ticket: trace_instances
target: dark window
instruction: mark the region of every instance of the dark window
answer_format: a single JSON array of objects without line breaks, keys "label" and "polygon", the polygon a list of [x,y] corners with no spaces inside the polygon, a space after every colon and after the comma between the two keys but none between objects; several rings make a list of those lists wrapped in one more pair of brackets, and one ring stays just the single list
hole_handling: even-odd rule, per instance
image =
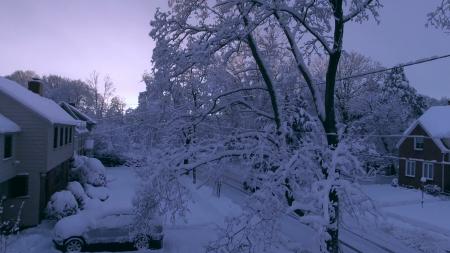
[{"label": "dark window", "polygon": [[424,146],[424,138],[422,137],[415,137],[414,139],[414,143],[415,147],[414,145],[415,150],[423,150]]},{"label": "dark window", "polygon": [[65,144],[68,144],[69,140],[69,128],[67,127],[64,128],[65,132]]},{"label": "dark window", "polygon": [[72,143],[73,139],[73,134],[72,130],[73,132],[73,127],[70,127],[69,130],[69,143]]},{"label": "dark window", "polygon": [[56,148],[58,147],[58,127],[54,127],[54,136],[53,143],[53,147]]},{"label": "dark window", "polygon": [[5,135],[4,138],[4,159],[12,157],[13,143],[13,136],[11,135]]},{"label": "dark window", "polygon": [[61,147],[64,143],[64,129],[63,128],[59,128],[60,136],[60,143],[59,143]]},{"label": "dark window", "polygon": [[20,197],[29,195],[28,194],[28,175],[19,175],[9,180],[9,196],[12,198]]}]

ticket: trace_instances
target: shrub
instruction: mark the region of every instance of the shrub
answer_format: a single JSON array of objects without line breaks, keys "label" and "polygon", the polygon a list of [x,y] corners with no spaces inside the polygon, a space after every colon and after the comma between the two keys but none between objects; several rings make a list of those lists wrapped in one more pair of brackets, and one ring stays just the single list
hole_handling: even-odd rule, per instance
[{"label": "shrub", "polygon": [[93,155],[105,165],[109,167],[115,167],[124,165],[126,163],[126,159],[124,157],[111,153],[100,153]]},{"label": "shrub", "polygon": [[439,186],[435,185],[428,184],[430,185],[425,185],[424,187],[424,191],[432,195],[438,195],[440,193],[441,189]]},{"label": "shrub", "polygon": [[59,220],[63,218],[77,213],[78,209],[78,204],[76,199],[73,194],[69,191],[61,191],[53,194],[48,204],[47,203],[47,208],[46,212],[49,219],[54,219]]},{"label": "shrub", "polygon": [[105,168],[102,163],[98,160],[94,158],[88,158],[85,166],[82,167],[81,174],[84,179],[83,180],[84,183],[87,183],[97,187],[102,186],[106,186],[107,181]]},{"label": "shrub", "polygon": [[71,192],[74,196],[77,201],[78,204],[82,209],[86,203],[86,200],[88,197],[85,191],[82,186],[79,182],[74,181],[69,183],[67,187],[67,190]]},{"label": "shrub", "polygon": [[107,188],[105,187],[95,187],[91,185],[87,184],[85,186],[86,193],[89,197],[93,199],[97,199],[101,201],[104,201],[108,199],[109,197],[109,192]]},{"label": "shrub", "polygon": [[398,178],[394,178],[393,180],[392,178],[391,186],[396,187],[398,187],[399,183],[398,182]]},{"label": "shrub", "polygon": [[105,168],[102,163],[98,159],[80,156],[76,158],[74,164],[75,168],[71,169],[70,178],[72,180],[78,181],[82,184],[90,184],[96,186],[106,186],[106,172]]}]

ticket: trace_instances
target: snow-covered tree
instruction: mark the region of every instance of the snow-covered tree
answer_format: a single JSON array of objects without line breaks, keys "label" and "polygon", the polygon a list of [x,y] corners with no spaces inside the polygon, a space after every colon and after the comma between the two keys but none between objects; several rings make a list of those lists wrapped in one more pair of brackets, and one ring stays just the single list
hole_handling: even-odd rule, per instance
[{"label": "snow-covered tree", "polygon": [[[225,162],[232,158],[240,159],[243,164],[250,164],[249,171],[257,174],[262,180],[257,195],[261,193],[260,198],[252,198],[256,206],[267,207],[262,198],[274,194],[280,197],[280,212],[291,206],[300,213],[305,200],[300,196],[318,186],[318,194],[311,196],[319,204],[304,217],[313,217],[319,227],[319,249],[324,252],[338,252],[339,189],[346,184],[342,177],[358,175],[358,163],[353,159],[352,152],[357,149],[356,141],[350,145],[343,139],[340,145],[335,108],[335,95],[337,74],[342,51],[345,24],[352,21],[361,22],[372,16],[377,17],[378,1],[277,1],[251,0],[221,1],[173,1],[170,12],[158,11],[152,24],[153,28],[151,35],[157,42],[153,56],[153,70],[154,86],[164,87],[161,96],[167,98],[172,116],[165,122],[165,149],[154,156],[149,174],[155,177],[163,173],[172,180],[174,187],[180,187],[176,182],[179,175],[201,168],[214,174],[213,164]],[[318,80],[314,78],[308,65],[309,60],[320,56],[325,58],[326,73]],[[167,184],[148,184],[146,189],[162,192],[177,192]],[[247,220],[259,215],[249,210]],[[311,161],[309,166],[300,166],[300,161]],[[186,142],[195,131],[195,142]],[[172,199],[182,200],[184,196],[178,195]],[[159,202],[167,203],[168,199],[161,197]],[[250,248],[249,252],[256,252],[259,248]],[[276,223],[278,215],[274,215],[272,221]],[[307,97],[301,91],[307,89]],[[309,100],[313,103],[301,103]]]},{"label": "snow-covered tree", "polygon": [[428,21],[427,25],[430,25],[443,30],[448,33],[450,33],[450,0],[442,0],[441,2],[436,9],[432,12],[428,14]]}]

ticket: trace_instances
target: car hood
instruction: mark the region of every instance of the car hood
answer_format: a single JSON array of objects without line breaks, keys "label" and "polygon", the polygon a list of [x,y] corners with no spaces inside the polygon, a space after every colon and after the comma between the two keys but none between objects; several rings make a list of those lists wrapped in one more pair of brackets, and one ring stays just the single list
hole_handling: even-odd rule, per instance
[{"label": "car hood", "polygon": [[54,236],[65,239],[74,236],[81,236],[90,229],[94,221],[94,219],[83,213],[78,214],[66,217],[57,222],[54,228]]}]

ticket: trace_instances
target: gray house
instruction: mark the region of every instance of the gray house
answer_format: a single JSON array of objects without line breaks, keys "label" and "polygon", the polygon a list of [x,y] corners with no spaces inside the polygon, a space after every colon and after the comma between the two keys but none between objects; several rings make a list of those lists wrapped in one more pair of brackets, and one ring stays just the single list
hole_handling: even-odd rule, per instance
[{"label": "gray house", "polygon": [[17,188],[10,189],[11,183],[17,175],[16,170],[16,141],[17,137],[20,132],[20,127],[9,119],[4,116],[5,115],[0,114],[0,179],[0,191],[4,194],[9,196],[13,196],[19,194],[15,191],[21,189]]},{"label": "gray house", "polygon": [[59,104],[73,119],[78,121],[78,125],[75,127],[75,131],[74,140],[76,153],[79,155],[87,155],[92,153],[93,145],[93,140],[91,136],[91,133],[94,129],[96,125],[96,121],[91,118],[87,115],[78,109],[72,104],[64,102],[60,102]]},{"label": "gray house", "polygon": [[28,89],[10,80],[0,77],[0,113],[3,119],[0,123],[0,130],[4,126],[10,130],[2,130],[3,149],[8,157],[0,163],[0,181],[4,183],[0,189],[0,195],[7,197],[6,211],[8,215],[17,213],[17,209],[23,201],[24,205],[22,211],[22,226],[33,226],[38,224],[43,216],[46,204],[53,193],[64,188],[67,184],[69,171],[74,152],[74,129],[78,122],[69,115],[56,103],[41,96],[42,92],[42,84],[36,80],[31,81]]}]

